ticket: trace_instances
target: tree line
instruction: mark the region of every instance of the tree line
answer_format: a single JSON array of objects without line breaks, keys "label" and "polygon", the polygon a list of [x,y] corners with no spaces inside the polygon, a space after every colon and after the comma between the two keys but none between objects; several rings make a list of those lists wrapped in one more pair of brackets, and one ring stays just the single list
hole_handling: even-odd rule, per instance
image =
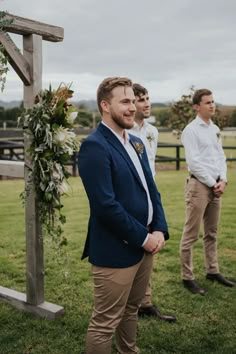
[{"label": "tree line", "polygon": [[[166,127],[175,130],[180,133],[183,129],[196,115],[192,106],[191,99],[194,91],[192,87],[189,94],[184,95],[177,101],[171,104],[166,105],[164,104],[153,104],[151,112],[151,115],[156,118],[156,127]],[[95,128],[100,120],[100,115],[98,111],[89,109],[84,103],[80,104],[77,103],[78,113],[75,123],[78,127]],[[217,105],[215,114],[213,120],[219,127],[221,129],[228,127],[236,127],[236,107],[230,107],[219,105]],[[5,126],[9,128],[17,128],[17,121],[23,110],[23,103],[22,101],[19,107],[8,108],[0,107],[0,128]]]}]

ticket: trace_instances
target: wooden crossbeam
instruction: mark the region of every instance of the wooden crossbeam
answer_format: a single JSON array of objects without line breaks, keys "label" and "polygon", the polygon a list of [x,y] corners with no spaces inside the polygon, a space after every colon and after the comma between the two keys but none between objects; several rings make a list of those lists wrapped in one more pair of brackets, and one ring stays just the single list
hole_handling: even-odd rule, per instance
[{"label": "wooden crossbeam", "polygon": [[[26,294],[21,293],[0,286],[0,299],[7,302],[20,309],[35,313],[43,317],[52,319],[57,317],[63,315],[64,311],[62,307],[48,303],[44,301],[44,274],[42,226],[40,222],[38,204],[36,198],[33,182],[27,185],[28,190],[28,194],[25,207],[26,233]],[[7,39],[5,35],[1,36],[4,42],[4,46],[8,54],[12,61],[11,64],[24,83],[24,104],[25,108],[29,108],[33,107],[35,100],[35,96],[39,93],[42,88],[42,39],[54,42],[62,41],[64,36],[64,29],[59,27],[49,25],[20,17],[7,14],[7,19],[13,19],[13,23],[5,26],[5,30],[9,32],[23,35],[23,56],[16,54],[17,48]],[[28,150],[31,144],[30,137],[25,130],[24,139],[25,163],[12,161],[0,161],[0,174],[7,176],[21,177],[25,176],[25,182],[29,181],[29,174],[32,164],[31,157]],[[27,62],[29,65],[29,71],[27,67]]]},{"label": "wooden crossbeam", "polygon": [[0,160],[0,176],[16,177],[20,178],[24,178],[24,162],[22,161],[12,161]]},{"label": "wooden crossbeam", "polygon": [[54,319],[63,315],[64,311],[63,307],[47,302],[43,302],[40,304],[36,306],[34,306],[27,302],[25,294],[17,291],[13,290],[0,286],[0,300],[1,300],[8,303],[21,310],[22,310],[33,313],[41,317],[49,319]]},{"label": "wooden crossbeam", "polygon": [[32,20],[17,16],[8,13],[4,19],[13,19],[13,23],[7,25],[4,29],[9,32],[24,35],[36,34],[42,36],[43,40],[45,40],[53,42],[58,42],[63,40],[64,36],[64,29],[60,27],[55,26]]},{"label": "wooden crossbeam", "polygon": [[0,42],[4,47],[7,54],[8,60],[11,65],[14,69],[25,85],[27,86],[31,85],[31,81],[32,81],[30,73],[30,68],[29,64],[21,53],[18,48],[9,36],[5,33],[1,31],[0,32]]}]

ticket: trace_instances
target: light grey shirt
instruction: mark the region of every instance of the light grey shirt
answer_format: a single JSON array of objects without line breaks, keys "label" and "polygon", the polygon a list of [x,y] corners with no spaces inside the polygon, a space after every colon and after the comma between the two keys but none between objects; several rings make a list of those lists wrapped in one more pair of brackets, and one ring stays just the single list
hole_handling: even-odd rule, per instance
[{"label": "light grey shirt", "polygon": [[157,149],[158,139],[158,132],[157,128],[153,126],[149,123],[144,120],[143,125],[140,127],[135,121],[133,128],[127,131],[130,133],[141,138],[145,146],[149,162],[153,177],[155,177],[155,172],[156,174],[155,167],[155,161]]}]

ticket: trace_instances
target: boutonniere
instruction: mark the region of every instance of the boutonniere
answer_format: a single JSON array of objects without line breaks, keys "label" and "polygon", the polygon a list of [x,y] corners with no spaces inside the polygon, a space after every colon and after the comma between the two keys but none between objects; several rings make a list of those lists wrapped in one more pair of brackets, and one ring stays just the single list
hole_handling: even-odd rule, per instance
[{"label": "boutonniere", "polygon": [[221,135],[219,131],[217,134],[216,132],[217,139],[220,140]]},{"label": "boutonniere", "polygon": [[141,158],[144,151],[144,144],[136,141],[133,142],[136,152],[140,155]]},{"label": "boutonniere", "polygon": [[154,137],[153,133],[149,133],[151,132],[147,133],[146,137],[149,142],[149,143],[151,147],[152,141],[154,141]]}]

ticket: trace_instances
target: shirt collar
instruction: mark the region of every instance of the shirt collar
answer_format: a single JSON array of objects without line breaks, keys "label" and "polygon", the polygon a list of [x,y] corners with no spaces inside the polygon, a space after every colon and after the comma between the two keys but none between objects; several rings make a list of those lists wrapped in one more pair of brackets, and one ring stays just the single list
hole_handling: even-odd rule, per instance
[{"label": "shirt collar", "polygon": [[126,130],[123,131],[123,137],[122,137],[118,134],[103,121],[100,122],[107,127],[118,139],[122,144],[123,145],[127,144],[129,141],[129,136]]},{"label": "shirt collar", "polygon": [[208,125],[205,121],[204,123],[203,119],[199,116],[197,114],[196,118],[196,122],[200,125],[209,126],[213,124],[212,120],[210,118],[209,123]]},{"label": "shirt collar", "polygon": [[143,123],[143,124],[140,128],[140,125],[136,122],[134,120],[134,124],[133,129],[138,130],[140,130],[147,126],[147,123],[144,118]]}]

